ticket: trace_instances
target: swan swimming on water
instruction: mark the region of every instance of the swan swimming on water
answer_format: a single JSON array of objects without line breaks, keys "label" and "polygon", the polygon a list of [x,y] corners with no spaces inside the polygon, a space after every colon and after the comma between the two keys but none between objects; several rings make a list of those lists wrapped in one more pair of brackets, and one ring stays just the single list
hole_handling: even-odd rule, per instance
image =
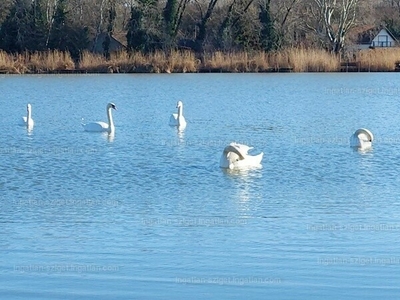
[{"label": "swan swimming on water", "polygon": [[175,113],[170,116],[169,126],[178,126],[178,129],[183,130],[186,126],[186,121],[183,115],[183,105],[182,101],[178,101],[176,107],[177,109],[178,107],[178,112],[176,115]]},{"label": "swan swimming on water", "polygon": [[32,129],[34,125],[34,120],[32,119],[31,104],[28,103],[27,106],[27,114],[26,118],[24,115],[21,119],[20,124],[21,126],[25,126],[29,129]]},{"label": "swan swimming on water", "polygon": [[367,129],[363,128],[356,130],[354,134],[350,137],[350,147],[358,148],[362,150],[368,149],[372,147],[372,143],[374,138],[372,133]]},{"label": "swan swimming on water", "polygon": [[86,124],[82,124],[83,127],[85,131],[94,132],[109,132],[107,133],[112,134],[115,132],[115,128],[111,111],[112,109],[117,110],[117,109],[114,103],[108,103],[106,109],[107,113],[108,123],[103,122],[101,121],[88,123]]},{"label": "swan swimming on water", "polygon": [[226,147],[224,148],[223,153],[220,159],[220,168],[235,169],[257,167],[261,165],[261,161],[263,157],[263,152],[257,155],[253,156],[248,154],[249,149],[250,150],[254,148],[246,145],[235,143],[231,143]]}]

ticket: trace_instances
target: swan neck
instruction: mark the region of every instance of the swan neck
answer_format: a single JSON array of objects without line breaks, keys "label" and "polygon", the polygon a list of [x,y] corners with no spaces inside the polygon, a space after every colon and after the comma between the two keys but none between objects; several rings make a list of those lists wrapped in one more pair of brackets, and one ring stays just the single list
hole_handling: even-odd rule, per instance
[{"label": "swan neck", "polygon": [[183,114],[183,106],[182,105],[178,107],[178,117],[181,117]]},{"label": "swan neck", "polygon": [[110,107],[108,108],[107,109],[108,124],[109,126],[109,133],[115,132],[114,131],[114,124],[111,110],[112,108]]},{"label": "swan neck", "polygon": [[32,123],[31,114],[32,116],[31,109],[29,106],[27,109],[27,113],[26,126],[29,130],[33,124]]}]

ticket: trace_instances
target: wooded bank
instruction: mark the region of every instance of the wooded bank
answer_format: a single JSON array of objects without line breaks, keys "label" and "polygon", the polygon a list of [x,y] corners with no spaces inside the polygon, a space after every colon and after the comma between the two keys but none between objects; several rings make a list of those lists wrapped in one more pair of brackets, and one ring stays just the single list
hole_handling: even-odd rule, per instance
[{"label": "wooded bank", "polygon": [[151,55],[158,51],[169,53],[170,51],[186,49],[195,52],[197,58],[204,53],[253,53],[266,52],[281,53],[282,49],[295,48],[323,49],[344,56],[349,49],[376,35],[378,29],[383,26],[391,32],[394,38],[400,38],[400,2],[384,0],[349,0],[343,1],[327,0],[152,0],[0,0],[0,49],[8,53],[19,54],[47,51],[56,51],[69,52],[75,62],[82,61],[81,56],[86,51],[103,54],[109,60],[117,42],[130,54],[137,51]]}]

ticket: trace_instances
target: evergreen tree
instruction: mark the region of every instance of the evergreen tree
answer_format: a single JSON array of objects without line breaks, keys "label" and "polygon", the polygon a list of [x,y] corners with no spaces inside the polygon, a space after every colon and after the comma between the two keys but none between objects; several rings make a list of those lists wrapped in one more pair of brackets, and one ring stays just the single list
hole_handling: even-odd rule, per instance
[{"label": "evergreen tree", "polygon": [[90,42],[88,37],[89,35],[88,28],[86,27],[82,28],[78,26],[68,26],[67,30],[68,40],[67,48],[70,53],[72,58],[76,61],[78,61],[80,57],[83,50],[86,50]]},{"label": "evergreen tree", "polygon": [[0,3],[0,29],[3,22],[4,22],[6,18],[9,14],[14,2],[13,0],[1,0]]},{"label": "evergreen tree", "polygon": [[30,16],[29,28],[31,33],[28,38],[29,50],[40,51],[46,50],[47,24],[40,0],[33,0],[31,5]]},{"label": "evergreen tree", "polygon": [[259,41],[257,27],[257,23],[253,19],[253,15],[245,13],[253,6],[253,0],[240,0],[238,1],[232,1],[228,7],[227,13],[220,26],[218,32],[216,44],[223,50],[232,50],[232,48],[238,48],[247,50],[256,49]]},{"label": "evergreen tree", "polygon": [[131,6],[131,14],[127,30],[127,46],[129,51],[145,51],[146,47],[146,32],[142,29],[143,23],[143,10],[141,10],[136,6]]},{"label": "evergreen tree", "polygon": [[9,14],[6,18],[1,27],[0,32],[0,47],[4,50],[8,52],[21,52],[27,50],[28,46],[27,39],[30,34],[30,30],[28,26],[29,22],[29,16],[28,12],[30,8],[28,0],[15,0],[14,4],[11,9]]},{"label": "evergreen tree", "polygon": [[66,8],[67,0],[58,0],[58,2],[54,15],[48,42],[47,45],[48,48],[53,50],[68,51],[73,59],[78,60],[82,51],[82,50],[86,49],[89,43],[88,36],[88,31],[87,27],[73,26],[71,21],[69,20],[68,15]]},{"label": "evergreen tree", "polygon": [[109,0],[109,12],[108,17],[107,34],[103,43],[104,54],[107,59],[111,58],[110,57],[109,46],[110,48],[111,37],[113,33],[114,24],[116,17],[115,0]]},{"label": "evergreen tree", "polygon": [[263,50],[268,51],[275,50],[276,48],[277,38],[274,26],[274,23],[271,16],[270,7],[270,0],[266,0],[263,4],[260,4],[259,20],[260,20],[262,28],[261,31],[261,37],[260,35],[261,40],[260,42],[262,46]]},{"label": "evergreen tree", "polygon": [[53,17],[49,39],[47,47],[51,49],[64,51],[68,50],[67,43],[67,27],[66,23],[67,19],[66,4],[66,0],[58,0],[55,12]]},{"label": "evergreen tree", "polygon": [[176,35],[175,34],[177,19],[178,1],[176,0],[167,0],[166,6],[165,7],[163,11],[163,15],[165,23],[166,32],[168,36],[168,37],[172,38]]},{"label": "evergreen tree", "polygon": [[250,51],[253,49],[259,48],[257,32],[254,28],[251,20],[243,18],[238,18],[236,22],[233,24],[232,29],[234,37],[234,45],[236,45],[238,49],[246,51]]}]

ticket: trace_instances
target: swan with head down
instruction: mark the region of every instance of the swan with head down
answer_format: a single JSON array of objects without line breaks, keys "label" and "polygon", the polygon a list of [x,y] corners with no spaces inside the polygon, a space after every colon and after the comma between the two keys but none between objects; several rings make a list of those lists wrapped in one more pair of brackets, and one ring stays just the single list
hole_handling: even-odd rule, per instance
[{"label": "swan with head down", "polygon": [[26,126],[28,129],[32,129],[34,125],[34,120],[32,118],[31,104],[28,103],[27,106],[27,116],[23,116],[20,121],[20,125],[22,126]]},{"label": "swan with head down", "polygon": [[372,132],[371,132],[367,129],[363,128],[359,128],[361,129],[356,130],[352,136],[350,138],[350,147],[357,148],[361,150],[365,150],[370,148],[372,147],[372,143],[374,138]]},{"label": "swan with head down", "polygon": [[178,112],[177,113],[173,113],[170,117],[169,125],[172,126],[176,126],[181,130],[185,128],[187,123],[186,122],[185,118],[183,115],[183,105],[182,101],[178,101],[176,107],[178,110]]},{"label": "swan with head down", "polygon": [[106,107],[106,109],[108,121],[107,123],[101,121],[88,123],[86,124],[82,124],[83,127],[85,131],[92,132],[106,132],[110,134],[112,134],[115,132],[115,128],[112,115],[112,109],[117,110],[116,105],[113,103],[108,103]]},{"label": "swan with head down", "polygon": [[252,155],[248,154],[249,149],[250,150],[254,148],[246,145],[235,143],[231,143],[224,148],[222,155],[220,159],[220,167],[228,169],[237,169],[246,168],[257,167],[261,166],[261,161],[263,157],[263,151],[257,155]]}]

